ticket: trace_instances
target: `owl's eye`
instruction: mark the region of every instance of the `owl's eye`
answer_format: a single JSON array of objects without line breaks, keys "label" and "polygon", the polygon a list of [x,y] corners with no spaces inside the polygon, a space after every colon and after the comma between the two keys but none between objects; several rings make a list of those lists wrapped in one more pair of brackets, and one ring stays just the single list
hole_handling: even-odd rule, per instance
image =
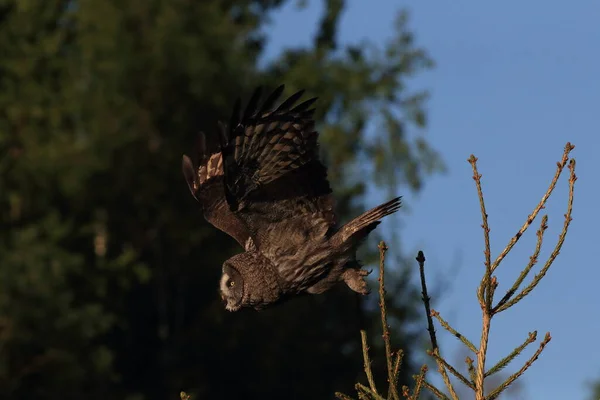
[{"label": "owl's eye", "polygon": [[232,280],[231,279],[228,283],[228,285],[230,288],[235,286],[235,282]]}]

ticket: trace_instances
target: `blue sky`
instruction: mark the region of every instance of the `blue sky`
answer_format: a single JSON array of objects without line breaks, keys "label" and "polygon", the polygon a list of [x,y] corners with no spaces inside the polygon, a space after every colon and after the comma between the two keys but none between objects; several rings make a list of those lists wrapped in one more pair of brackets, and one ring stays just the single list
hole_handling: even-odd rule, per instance
[{"label": "blue sky", "polygon": [[[467,158],[473,153],[478,157],[491,230],[492,259],[503,249],[545,192],[567,141],[577,145],[571,155],[577,159],[577,180],[573,218],[568,237],[556,262],[534,292],[514,308],[498,316],[492,323],[489,363],[495,362],[523,341],[529,331],[537,330],[540,341],[548,330],[554,339],[522,379],[527,399],[584,399],[589,392],[585,383],[600,377],[600,353],[596,343],[600,335],[599,289],[600,269],[592,247],[599,244],[597,200],[600,196],[600,157],[592,154],[599,151],[600,79],[600,2],[595,0],[530,2],[515,1],[483,2],[457,0],[450,2],[398,2],[390,0],[371,2],[352,0],[342,18],[340,40],[347,43],[367,39],[380,44],[392,35],[393,19],[400,5],[410,10],[410,25],[416,33],[417,43],[427,49],[436,62],[436,68],[417,77],[411,84],[430,90],[429,124],[424,135],[441,154],[449,172],[429,178],[418,196],[403,193],[411,211],[383,224],[400,223],[405,249],[426,251],[428,273],[451,278],[452,289],[436,307],[452,325],[478,344],[481,322],[475,289],[483,272],[483,239],[478,201]],[[273,15],[269,53],[274,54],[283,47],[309,43],[314,32],[305,29],[314,26],[322,11],[322,1],[310,0],[306,9],[298,13],[292,3]],[[567,174],[563,176],[545,210],[550,220],[537,271],[551,252],[562,226],[567,199]],[[534,246],[538,219],[501,265],[498,272],[501,296],[526,263]],[[461,344],[439,327],[438,334],[444,354],[453,360]],[[514,373],[536,348],[531,347],[507,369]],[[369,207],[384,199],[376,193],[369,200]]]}]

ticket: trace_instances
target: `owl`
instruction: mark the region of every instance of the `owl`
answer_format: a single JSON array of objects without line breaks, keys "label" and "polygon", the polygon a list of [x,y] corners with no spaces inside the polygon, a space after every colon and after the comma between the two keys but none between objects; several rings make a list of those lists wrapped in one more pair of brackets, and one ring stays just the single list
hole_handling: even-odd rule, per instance
[{"label": "owl", "polygon": [[303,90],[294,94],[275,107],[284,89],[282,84],[261,102],[261,87],[256,90],[242,111],[240,100],[236,102],[228,125],[221,123],[214,141],[217,149],[209,150],[205,134],[200,133],[195,151],[195,164],[188,155],[183,155],[182,168],[185,179],[193,196],[201,205],[205,220],[235,239],[246,250],[224,261],[219,287],[220,294],[227,310],[234,311],[247,307],[260,310],[299,295],[323,293],[342,281],[356,293],[368,294],[369,290],[364,277],[369,273],[362,268],[356,257],[357,248],[384,217],[397,211],[401,205],[399,196],[360,215],[344,225],[338,227],[332,191],[327,176],[327,170],[319,158],[318,134],[313,118],[315,97],[297,104],[303,94]]}]

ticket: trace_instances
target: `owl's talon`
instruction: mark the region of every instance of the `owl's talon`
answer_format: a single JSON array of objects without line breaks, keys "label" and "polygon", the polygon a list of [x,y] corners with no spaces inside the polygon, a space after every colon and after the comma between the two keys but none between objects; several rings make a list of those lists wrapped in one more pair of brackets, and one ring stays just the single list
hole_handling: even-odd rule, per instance
[{"label": "owl's talon", "polygon": [[342,276],[345,282],[349,288],[358,293],[363,295],[367,295],[371,292],[366,282],[363,277],[369,274],[372,271],[368,271],[360,269],[349,269],[344,272]]}]

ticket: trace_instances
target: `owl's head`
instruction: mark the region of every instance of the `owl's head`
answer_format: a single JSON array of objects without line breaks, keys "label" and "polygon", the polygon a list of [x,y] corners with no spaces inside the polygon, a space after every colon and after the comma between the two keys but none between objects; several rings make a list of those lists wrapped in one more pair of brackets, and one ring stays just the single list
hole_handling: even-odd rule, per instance
[{"label": "owl's head", "polygon": [[256,309],[261,309],[270,304],[275,302],[279,299],[281,292],[277,278],[276,270],[272,263],[258,252],[250,251],[233,256],[223,264],[222,273],[219,290],[222,298],[228,311],[236,311],[243,307],[252,307]]},{"label": "owl's head", "polygon": [[226,303],[226,309],[229,311],[236,311],[241,308],[244,297],[244,280],[239,271],[228,262],[225,262],[223,266],[222,274],[220,282],[220,291],[221,297]]}]

